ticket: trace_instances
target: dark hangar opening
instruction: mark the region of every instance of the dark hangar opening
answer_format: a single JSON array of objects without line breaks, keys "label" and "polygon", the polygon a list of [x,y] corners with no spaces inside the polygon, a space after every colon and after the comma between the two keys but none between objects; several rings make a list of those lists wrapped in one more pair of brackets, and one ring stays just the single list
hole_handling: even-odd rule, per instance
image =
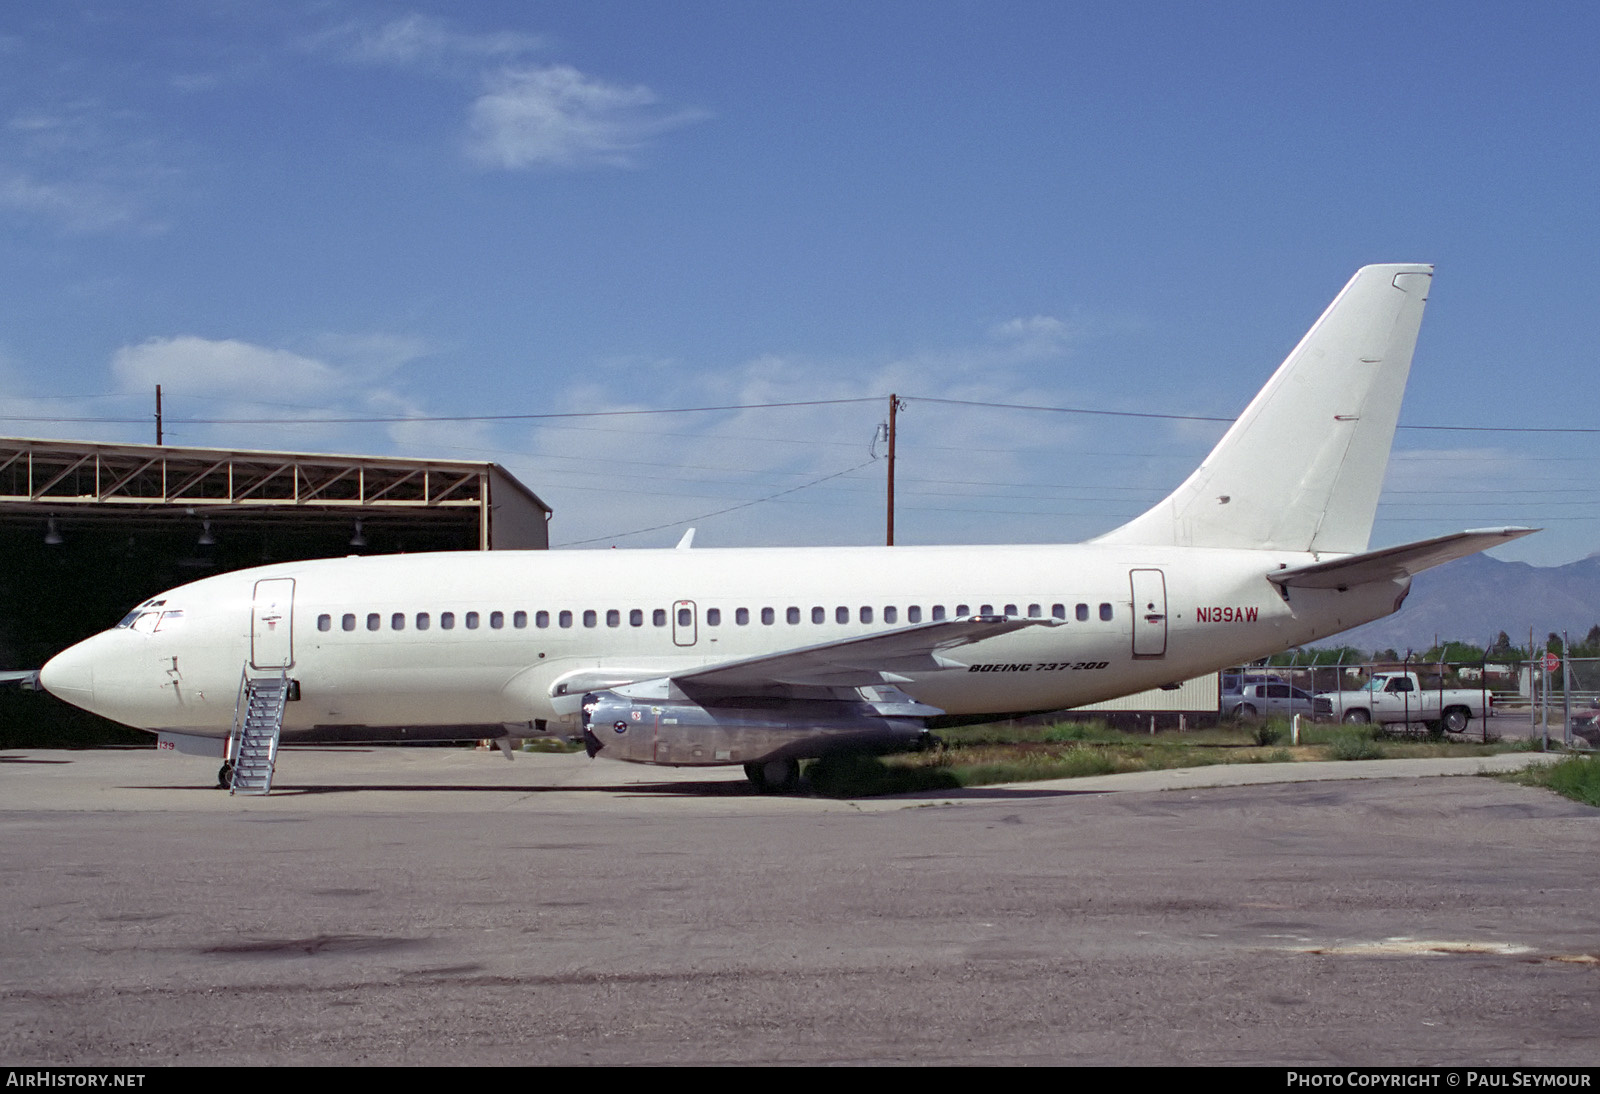
[{"label": "dark hangar opening", "polygon": [[[241,451],[0,438],[0,669],[36,669],[61,649],[113,625],[133,606],[159,592],[209,575],[266,564],[346,555],[546,548],[549,507],[497,464],[293,453]],[[0,687],[0,747],[152,742],[150,735],[115,726],[42,693]]]}]

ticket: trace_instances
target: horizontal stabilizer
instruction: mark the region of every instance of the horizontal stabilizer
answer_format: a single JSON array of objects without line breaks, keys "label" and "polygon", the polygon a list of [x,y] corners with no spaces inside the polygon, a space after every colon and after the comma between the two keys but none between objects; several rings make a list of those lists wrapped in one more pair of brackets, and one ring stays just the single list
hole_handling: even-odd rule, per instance
[{"label": "horizontal stabilizer", "polygon": [[1452,560],[1484,550],[1539,531],[1533,528],[1507,527],[1503,528],[1471,530],[1319,563],[1286,569],[1267,574],[1268,580],[1283,587],[1296,588],[1342,589],[1377,581],[1402,579]]},{"label": "horizontal stabilizer", "polygon": [[38,690],[38,670],[25,670],[23,671],[0,671],[0,685],[6,685],[13,684],[18,685],[25,690]]}]

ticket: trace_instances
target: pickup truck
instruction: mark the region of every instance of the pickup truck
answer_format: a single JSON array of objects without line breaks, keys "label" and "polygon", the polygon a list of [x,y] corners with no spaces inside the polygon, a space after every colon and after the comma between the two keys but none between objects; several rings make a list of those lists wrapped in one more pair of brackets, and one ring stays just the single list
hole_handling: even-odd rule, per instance
[{"label": "pickup truck", "polygon": [[1335,718],[1351,724],[1390,724],[1423,723],[1431,729],[1463,733],[1472,718],[1482,718],[1492,712],[1492,698],[1487,703],[1484,691],[1466,689],[1445,689],[1423,685],[1415,673],[1376,673],[1361,690],[1320,693],[1315,698],[1317,714],[1323,718]]}]

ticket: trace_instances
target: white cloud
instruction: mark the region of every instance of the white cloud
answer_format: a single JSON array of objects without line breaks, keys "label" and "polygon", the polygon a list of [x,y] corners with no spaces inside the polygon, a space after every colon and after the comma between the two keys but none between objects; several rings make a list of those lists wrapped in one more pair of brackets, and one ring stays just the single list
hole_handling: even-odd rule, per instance
[{"label": "white cloud", "polygon": [[[131,391],[150,391],[160,383],[168,401],[169,433],[175,443],[225,447],[300,448],[454,456],[464,446],[487,445],[487,423],[428,421],[433,412],[406,392],[401,370],[428,352],[425,344],[414,338],[383,334],[350,335],[324,334],[308,340],[312,352],[305,353],[232,339],[214,339],[191,335],[153,338],[115,351],[110,368],[118,386]],[[400,418],[398,422],[321,421],[364,418]],[[459,458],[482,458],[462,453]]]},{"label": "white cloud", "polygon": [[420,14],[410,14],[372,29],[346,25],[334,34],[344,40],[349,56],[363,62],[403,65],[426,64],[457,57],[502,59],[518,56],[542,48],[542,41],[535,36],[513,31],[475,33],[456,30],[443,20]]},{"label": "white cloud", "polygon": [[543,38],[519,31],[466,31],[436,17],[414,13],[377,25],[347,22],[307,41],[310,49],[332,52],[352,63],[383,66],[475,82],[482,89],[467,109],[465,152],[484,167],[500,169],[572,169],[634,166],[634,154],[662,133],[705,117],[701,111],[667,109],[649,87],[606,82],[565,64],[535,64],[529,56],[548,49]]},{"label": "white cloud", "polygon": [[168,338],[152,338],[138,345],[119,348],[112,357],[112,371],[118,382],[137,388],[149,388],[160,383],[193,395],[235,395],[268,391],[297,393],[295,397],[325,395],[344,386],[338,374],[325,363],[287,351],[267,348],[232,339],[215,340],[186,335]]},{"label": "white cloud", "polygon": [[633,153],[661,133],[697,119],[695,112],[662,113],[655,93],[643,86],[620,86],[599,81],[565,65],[503,70],[490,79],[490,88],[473,103],[470,111],[468,153],[487,166],[512,169],[530,167],[578,168],[596,166],[631,167]]},{"label": "white cloud", "polygon": [[[827,360],[769,353],[728,368],[692,373],[682,361],[617,360],[575,382],[559,403],[574,410],[783,403],[818,404],[697,414],[627,417],[534,425],[530,458],[501,457],[558,511],[551,535],[560,544],[610,536],[623,546],[670,545],[683,527],[624,535],[765,498],[852,467],[852,473],[699,522],[704,545],[881,542],[884,528],[884,445],[871,462],[874,428],[887,417],[890,391],[910,400],[900,415],[897,538],[903,542],[1024,538],[1071,539],[1110,527],[1098,508],[1069,502],[1050,483],[1071,484],[1085,478],[1062,454],[1081,443],[1082,420],[1060,415],[1041,416],[983,406],[934,402],[934,398],[1051,405],[1068,398],[1060,386],[1041,387],[1028,373],[1032,365],[1065,357],[1065,325],[1049,319],[1021,319],[969,344],[894,358]],[[1021,491],[1002,487],[1007,483],[1044,483]]]},{"label": "white cloud", "polygon": [[140,206],[126,193],[100,183],[72,180],[44,181],[21,172],[0,170],[0,207],[29,218],[53,221],[73,233],[92,233],[134,226],[143,220]]},{"label": "white cloud", "polygon": [[109,111],[94,101],[75,101],[50,109],[20,111],[5,120],[6,140],[0,147],[0,208],[28,220],[54,223],[70,232],[161,231],[167,226],[147,211],[176,172],[154,142],[139,136],[142,119],[126,111]]}]

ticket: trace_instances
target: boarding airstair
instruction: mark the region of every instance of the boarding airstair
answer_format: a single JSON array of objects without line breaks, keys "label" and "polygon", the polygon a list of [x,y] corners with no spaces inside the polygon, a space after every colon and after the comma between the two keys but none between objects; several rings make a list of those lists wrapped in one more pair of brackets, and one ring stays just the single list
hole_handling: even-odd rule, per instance
[{"label": "boarding airstair", "polygon": [[228,758],[232,766],[230,794],[266,796],[270,791],[289,684],[286,672],[252,676],[247,667],[242,676]]}]

